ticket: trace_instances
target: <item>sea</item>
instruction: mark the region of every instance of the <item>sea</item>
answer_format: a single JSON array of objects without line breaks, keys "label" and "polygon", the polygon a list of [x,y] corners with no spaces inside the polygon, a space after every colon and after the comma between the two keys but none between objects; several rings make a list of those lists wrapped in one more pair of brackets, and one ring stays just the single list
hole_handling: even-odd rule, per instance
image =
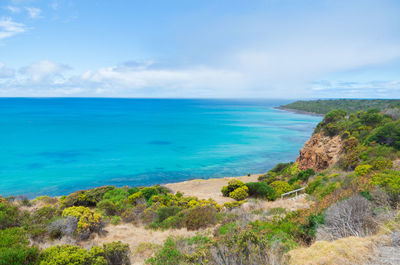
[{"label": "sea", "polygon": [[294,161],[298,155],[299,150],[310,136],[321,117],[294,113],[274,108],[291,101],[285,100],[169,99],[71,98],[0,98],[0,196],[22,195],[31,198],[42,195],[56,196],[65,195],[78,190],[106,185],[123,186],[146,186],[184,181],[196,178],[211,178],[262,173],[266,172],[278,163]]}]

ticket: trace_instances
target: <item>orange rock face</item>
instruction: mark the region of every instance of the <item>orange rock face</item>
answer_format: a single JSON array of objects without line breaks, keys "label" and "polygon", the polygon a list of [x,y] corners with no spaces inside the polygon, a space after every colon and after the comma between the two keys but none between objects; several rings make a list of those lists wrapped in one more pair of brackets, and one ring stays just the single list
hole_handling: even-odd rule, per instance
[{"label": "orange rock face", "polygon": [[308,140],[300,151],[300,154],[296,161],[299,163],[299,168],[303,170],[307,169],[312,168],[316,171],[320,171],[325,169],[331,166],[337,162],[342,151],[342,141],[339,136],[332,137],[326,136],[321,133],[316,133]]}]

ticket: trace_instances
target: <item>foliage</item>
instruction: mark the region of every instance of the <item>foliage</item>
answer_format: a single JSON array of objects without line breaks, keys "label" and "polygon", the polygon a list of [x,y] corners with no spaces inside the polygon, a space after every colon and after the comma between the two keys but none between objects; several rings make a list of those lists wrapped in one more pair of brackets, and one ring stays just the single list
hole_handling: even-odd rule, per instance
[{"label": "foliage", "polygon": [[117,225],[121,223],[121,217],[119,216],[112,216],[110,220],[110,223],[114,225]]},{"label": "foliage", "polygon": [[17,207],[12,205],[4,200],[2,201],[0,197],[0,229],[3,229],[15,226],[18,226],[19,222],[19,212]]},{"label": "foliage", "polygon": [[129,265],[131,264],[129,259],[130,253],[129,245],[128,244],[124,244],[119,241],[115,242],[103,244],[104,254],[105,258],[107,261],[109,265]]},{"label": "foliage", "polygon": [[34,246],[31,248],[27,235],[26,231],[22,228],[18,227],[8,228],[0,231],[0,265],[21,264],[34,264],[38,254],[38,248]]},{"label": "foliage", "polygon": [[301,101],[297,101],[280,107],[284,108],[315,113],[321,114],[325,114],[333,110],[338,109],[342,109],[350,113],[354,113],[362,110],[369,109],[373,108],[381,110],[400,105],[400,100],[396,100],[394,99],[390,100],[374,99],[336,99],[332,100],[319,100]]},{"label": "foliage", "polygon": [[143,196],[146,200],[149,200],[152,196],[157,195],[159,194],[158,189],[155,187],[146,187],[142,189],[141,188],[141,192]]},{"label": "foliage", "polygon": [[108,191],[104,194],[102,199],[104,200],[108,200],[115,204],[121,203],[121,202],[127,198],[128,194],[128,192],[124,189],[113,189],[109,191]]},{"label": "foliage", "polygon": [[281,196],[281,194],[288,192],[294,189],[293,188],[289,183],[288,183],[284,181],[275,181],[276,182],[272,182],[270,185],[275,191],[277,197]]},{"label": "foliage", "polygon": [[106,187],[101,187],[92,189],[90,190],[78,191],[69,195],[63,199],[61,201],[64,207],[79,206],[96,206],[98,202],[100,202],[103,198],[104,194],[111,190],[115,189],[115,187],[109,186],[104,186]]},{"label": "foliage", "polygon": [[245,199],[249,196],[248,191],[248,190],[247,186],[242,186],[229,193],[229,197],[234,199],[238,201],[244,200]]},{"label": "foliage", "polygon": [[181,254],[177,248],[177,246],[173,239],[170,236],[165,242],[163,247],[152,257],[146,261],[147,264],[156,265],[174,265],[181,264],[181,263],[184,259],[183,255]]},{"label": "foliage", "polygon": [[372,170],[373,167],[371,165],[365,164],[367,165],[360,165],[355,168],[355,172],[357,176],[363,176],[369,174]]},{"label": "foliage", "polygon": [[102,201],[98,203],[97,208],[104,212],[105,215],[109,216],[113,216],[119,213],[120,211],[120,207],[110,200],[106,199],[107,200],[102,200]]},{"label": "foliage", "polygon": [[276,198],[276,194],[274,189],[266,183],[264,182],[252,182],[244,184],[246,185],[248,189],[248,193],[250,197],[263,198],[267,199],[268,200],[275,200]]},{"label": "foliage", "polygon": [[378,173],[374,174],[371,178],[371,183],[375,185],[377,185],[383,188],[388,192],[391,197],[391,198],[396,204],[400,199],[400,172],[398,171],[388,170],[382,173]]},{"label": "foliage", "polygon": [[223,196],[228,197],[230,196],[230,193],[239,188],[244,186],[245,185],[242,181],[234,179],[228,182],[228,185],[223,187],[221,191],[223,195]]},{"label": "foliage", "polygon": [[128,197],[128,202],[131,204],[138,204],[136,203],[140,200],[139,199],[143,198],[143,193],[141,191],[137,191],[139,192],[134,193]]},{"label": "foliage", "polygon": [[392,121],[394,122],[387,123],[380,127],[376,129],[376,130],[368,139],[368,143],[374,142],[378,143],[382,145],[393,147],[397,149],[398,150],[400,150],[400,121]]},{"label": "foliage", "polygon": [[85,249],[78,246],[70,245],[58,245],[46,249],[41,252],[39,256],[38,263],[40,265],[68,265],[72,264],[79,265],[107,265],[107,261],[104,257],[104,250],[100,247],[94,247],[88,251]]},{"label": "foliage", "polygon": [[192,208],[187,210],[187,212],[183,218],[183,225],[189,230],[197,230],[215,224],[217,220],[217,211],[218,211],[215,207],[211,206],[197,206],[199,207]]},{"label": "foliage", "polygon": [[70,216],[74,217],[78,220],[77,227],[77,231],[78,233],[95,232],[99,231],[101,228],[101,222],[102,220],[101,215],[91,210],[87,207],[79,206],[74,206],[64,209],[62,215],[64,217]]}]

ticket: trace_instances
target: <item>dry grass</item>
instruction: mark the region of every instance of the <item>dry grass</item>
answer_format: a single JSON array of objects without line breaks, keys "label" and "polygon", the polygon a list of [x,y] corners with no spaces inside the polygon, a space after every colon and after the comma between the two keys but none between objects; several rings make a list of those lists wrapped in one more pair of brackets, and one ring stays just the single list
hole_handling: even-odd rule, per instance
[{"label": "dry grass", "polygon": [[347,237],[332,242],[324,241],[318,241],[316,242],[308,248],[300,248],[292,250],[287,254],[290,258],[289,264],[294,265],[348,265],[365,264],[372,260],[375,255],[375,237],[366,237],[362,238],[358,237]]},{"label": "dry grass", "polygon": [[173,191],[174,193],[178,191],[182,193],[186,196],[194,196],[200,199],[207,199],[211,198],[220,204],[224,204],[226,202],[232,202],[236,200],[227,197],[223,197],[221,191],[222,187],[228,185],[228,182],[233,179],[237,179],[242,181],[246,183],[249,182],[257,182],[260,174],[254,174],[256,175],[237,177],[214,178],[212,179],[198,179],[181,182],[177,183],[173,183],[164,185],[165,186]]}]

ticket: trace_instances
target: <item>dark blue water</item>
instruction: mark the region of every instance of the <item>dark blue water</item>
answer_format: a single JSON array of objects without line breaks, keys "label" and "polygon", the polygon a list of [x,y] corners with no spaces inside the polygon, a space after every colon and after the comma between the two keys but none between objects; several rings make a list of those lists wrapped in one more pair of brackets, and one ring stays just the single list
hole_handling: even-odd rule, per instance
[{"label": "dark blue water", "polygon": [[266,100],[216,100],[132,99],[75,99],[69,98],[47,99],[5,99],[0,99],[0,194],[4,196],[22,194],[31,197],[39,195],[61,195],[77,190],[108,184],[120,186],[127,185],[138,186],[181,181],[193,178],[204,178],[241,175],[264,172],[279,162],[292,161],[297,157],[298,151],[311,134],[320,117],[295,114],[273,109],[288,101]]}]

